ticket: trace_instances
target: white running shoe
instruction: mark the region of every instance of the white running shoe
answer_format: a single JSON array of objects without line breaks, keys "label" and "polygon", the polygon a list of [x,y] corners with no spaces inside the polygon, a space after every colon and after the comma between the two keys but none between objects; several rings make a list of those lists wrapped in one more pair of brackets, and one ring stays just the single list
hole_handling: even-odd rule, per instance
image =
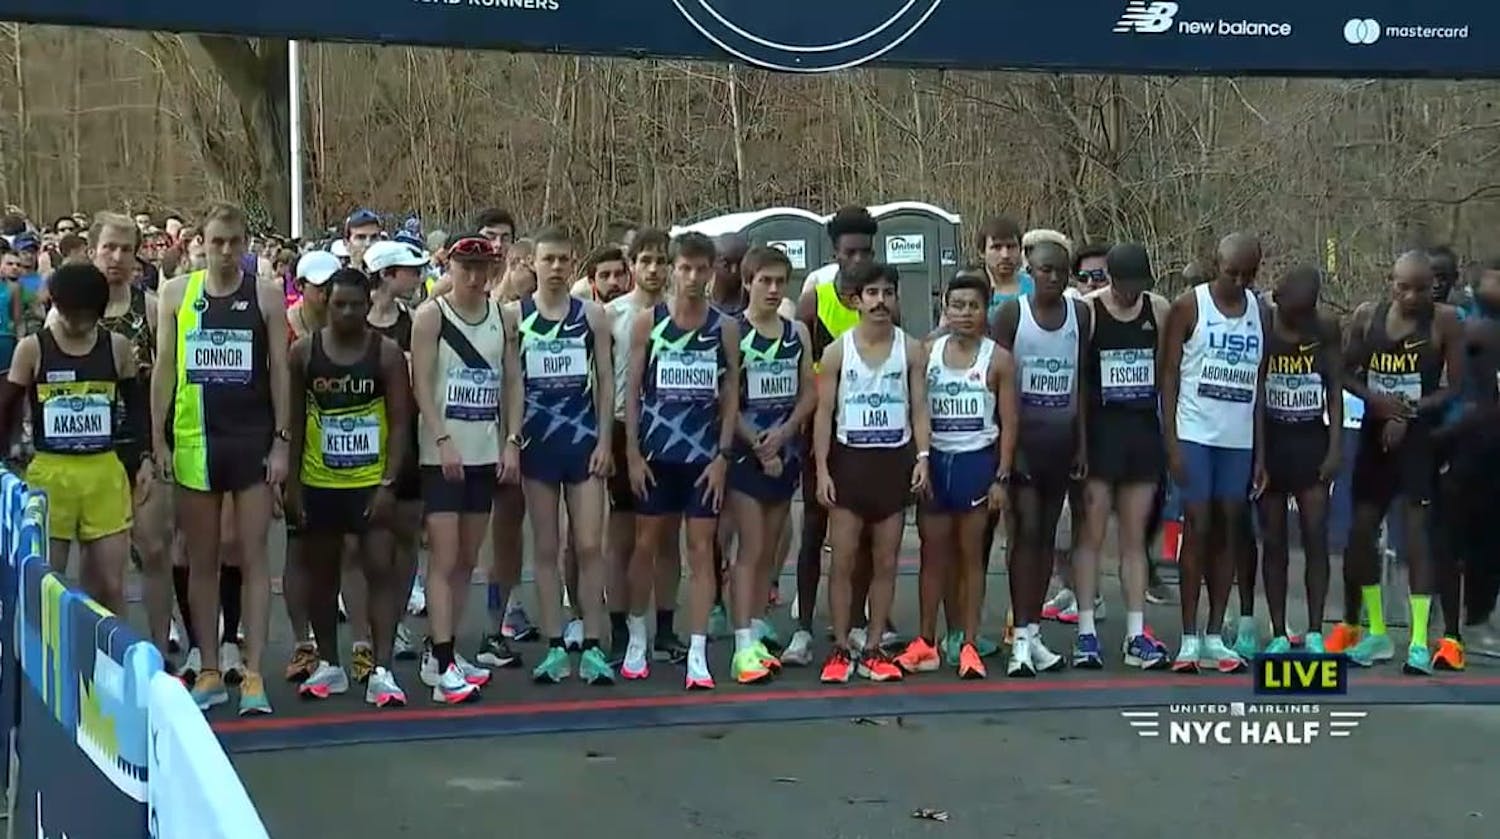
[{"label": "white running shoe", "polygon": [[1044,643],[1040,637],[1030,637],[1029,642],[1029,651],[1031,662],[1037,672],[1051,672],[1062,669],[1066,663],[1062,656],[1052,652]]},{"label": "white running shoe", "polygon": [[649,663],[647,657],[647,645],[644,637],[638,639],[632,635],[627,642],[625,654],[620,669],[621,676],[628,680],[646,679],[649,675]]},{"label": "white running shoe", "polygon": [[344,668],[321,660],[317,669],[298,688],[298,694],[304,698],[325,699],[332,695],[346,693],[349,688],[349,678]]},{"label": "white running shoe", "polygon": [[243,677],[244,668],[240,649],[237,644],[226,642],[221,645],[219,653],[220,669],[226,682],[231,684],[236,683]]},{"label": "white running shoe", "polygon": [[812,664],[812,655],[810,649],[812,634],[806,630],[798,629],[793,635],[780,658],[781,664],[793,666],[806,666]]},{"label": "white running shoe", "polygon": [[422,579],[419,575],[415,580],[410,593],[407,605],[407,613],[414,616],[420,616],[426,612],[426,606],[425,591],[423,585]]},{"label": "white running shoe", "polygon": [[847,641],[850,649],[858,651],[863,651],[866,647],[868,636],[866,628],[860,627],[850,629]]},{"label": "white running shoe", "polygon": [[581,619],[572,619],[566,625],[563,633],[564,645],[567,651],[572,652],[581,651],[584,638],[584,625]]},{"label": "white running shoe", "polygon": [[1062,614],[1071,610],[1075,616],[1076,622],[1076,596],[1070,588],[1063,587],[1051,598],[1044,603],[1041,613],[1041,617],[1046,620],[1059,620]]},{"label": "white running shoe", "polygon": [[467,682],[477,687],[481,687],[489,683],[491,676],[491,671],[474,665],[459,654],[455,653],[455,663]]},{"label": "white running shoe", "polygon": [[391,706],[403,707],[408,703],[404,692],[396,681],[393,673],[383,667],[376,667],[367,683],[365,698],[366,702],[380,708]]},{"label": "white running shoe", "polygon": [[479,688],[467,681],[455,662],[445,670],[432,690],[432,700],[437,703],[444,704],[458,704],[479,697]]},{"label": "white running shoe", "polygon": [[347,622],[349,618],[343,595],[340,593],[338,601],[338,611],[339,621],[342,623]]},{"label": "white running shoe", "polygon": [[417,646],[410,632],[404,624],[398,624],[394,637],[393,648],[393,658],[400,660],[409,660],[417,657]]},{"label": "white running shoe", "polygon": [[430,644],[424,646],[421,657],[419,668],[419,677],[425,686],[436,688],[440,684],[441,674],[438,664]]},{"label": "white running shoe", "polygon": [[1012,644],[1006,672],[1008,677],[1023,678],[1029,678],[1036,676],[1036,667],[1032,660],[1030,639],[1018,635]]},{"label": "white running shoe", "polygon": [[196,676],[202,669],[201,651],[196,646],[190,650],[175,673],[179,679],[190,684],[195,680]]},{"label": "white running shoe", "polygon": [[180,652],[185,633],[182,629],[180,624],[175,618],[170,621],[169,627],[168,650],[172,653]]}]

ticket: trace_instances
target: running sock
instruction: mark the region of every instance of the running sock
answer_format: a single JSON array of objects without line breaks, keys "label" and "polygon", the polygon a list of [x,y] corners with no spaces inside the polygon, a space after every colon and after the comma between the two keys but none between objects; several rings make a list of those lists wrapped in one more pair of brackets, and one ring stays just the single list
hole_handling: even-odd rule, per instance
[{"label": "running sock", "polygon": [[1411,617],[1411,643],[1424,647],[1429,644],[1428,635],[1431,599],[1431,595],[1412,594],[1409,598]]},{"label": "running sock", "polygon": [[706,649],[707,635],[693,634],[690,638],[687,666],[691,671],[702,672],[707,669],[706,660]]},{"label": "running sock", "polygon": [[189,576],[189,569],[185,566],[173,566],[171,570],[174,593],[187,637],[189,650],[199,647],[194,628],[188,594]]},{"label": "running sock", "polygon": [[1142,611],[1126,612],[1127,639],[1133,638],[1144,634],[1144,614]]},{"label": "running sock", "polygon": [[611,611],[609,614],[609,621],[611,629],[611,638],[622,639],[626,637],[628,632],[626,612],[622,611]]},{"label": "running sock", "polygon": [[1028,636],[1028,638],[1034,641],[1040,641],[1040,624],[1037,622],[1031,622],[1026,625]]},{"label": "running sock", "polygon": [[632,643],[638,643],[644,646],[647,641],[646,619],[644,615],[627,615],[626,620],[626,625],[628,636],[628,641]]},{"label": "running sock", "polygon": [[675,635],[675,612],[671,609],[658,609],[656,612],[656,633],[658,638],[669,637]]},{"label": "running sock", "polygon": [[1375,635],[1386,635],[1387,629],[1383,615],[1383,606],[1381,586],[1377,585],[1366,585],[1361,587],[1361,597],[1368,620],[1370,634]]},{"label": "running sock", "polygon": [[219,585],[221,606],[223,618],[222,637],[221,642],[226,643],[237,642],[239,637],[241,606],[242,577],[240,567],[226,566],[220,569]]},{"label": "running sock", "polygon": [[432,646],[433,654],[437,661],[440,674],[446,672],[449,667],[454,665],[455,661],[454,646],[454,640],[450,640],[443,642],[434,642]]},{"label": "running sock", "polygon": [[756,642],[755,630],[750,628],[734,629],[735,649],[736,653],[750,648]]},{"label": "running sock", "polygon": [[1095,619],[1095,612],[1093,608],[1079,610],[1078,615],[1078,633],[1081,635],[1093,635],[1097,634]]}]

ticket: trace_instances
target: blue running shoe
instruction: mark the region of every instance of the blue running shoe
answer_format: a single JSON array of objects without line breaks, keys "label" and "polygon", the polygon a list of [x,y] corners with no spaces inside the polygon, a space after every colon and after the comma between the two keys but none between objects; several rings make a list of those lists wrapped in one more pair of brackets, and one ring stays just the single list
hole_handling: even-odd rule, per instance
[{"label": "blue running shoe", "polygon": [[1366,634],[1362,639],[1345,653],[1351,662],[1362,667],[1370,667],[1378,663],[1391,660],[1394,656],[1394,647],[1388,635]]},{"label": "blue running shoe", "polygon": [[[1291,653],[1293,650],[1290,640],[1284,636],[1276,636],[1266,646],[1264,652],[1269,655],[1278,655]],[[1253,660],[1253,653],[1251,657],[1245,660]],[[1238,642],[1235,649],[1238,653]]]},{"label": "blue running shoe", "polygon": [[1408,655],[1403,667],[1403,672],[1408,675],[1427,676],[1433,675],[1433,670],[1431,652],[1427,646],[1413,642],[1409,646]]},{"label": "blue running shoe", "polygon": [[1160,643],[1155,641],[1145,634],[1141,634],[1128,639],[1125,645],[1124,656],[1124,662],[1126,666],[1147,670],[1161,669],[1169,663],[1167,651]]},{"label": "blue running shoe", "polygon": [[1072,664],[1075,668],[1093,670],[1102,669],[1103,665],[1098,638],[1096,634],[1089,633],[1085,634],[1081,633],[1077,637],[1073,651]]},{"label": "blue running shoe", "polygon": [[1326,654],[1327,651],[1322,633],[1318,632],[1309,632],[1304,636],[1303,645],[1304,651],[1313,654]]}]

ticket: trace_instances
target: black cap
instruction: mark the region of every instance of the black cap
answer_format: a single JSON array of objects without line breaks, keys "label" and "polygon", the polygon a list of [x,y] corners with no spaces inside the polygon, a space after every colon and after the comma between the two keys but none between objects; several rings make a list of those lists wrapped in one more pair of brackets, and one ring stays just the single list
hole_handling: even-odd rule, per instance
[{"label": "black cap", "polygon": [[1144,282],[1152,282],[1154,278],[1148,252],[1144,246],[1138,243],[1121,243],[1111,247],[1106,256],[1106,267],[1112,280]]}]

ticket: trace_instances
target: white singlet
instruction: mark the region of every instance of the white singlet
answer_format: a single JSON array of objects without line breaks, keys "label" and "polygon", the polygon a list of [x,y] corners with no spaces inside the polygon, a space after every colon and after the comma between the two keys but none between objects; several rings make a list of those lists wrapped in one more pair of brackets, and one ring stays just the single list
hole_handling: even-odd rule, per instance
[{"label": "white singlet", "polygon": [[1264,335],[1259,305],[1256,296],[1245,290],[1245,312],[1238,318],[1229,318],[1218,309],[1210,293],[1208,282],[1194,288],[1197,316],[1193,331],[1184,346],[1180,367],[1180,382],[1177,410],[1177,435],[1180,440],[1214,447],[1244,450],[1253,449],[1254,414],[1259,388],[1259,369],[1264,347]]},{"label": "white singlet", "polygon": [[931,444],[933,449],[947,453],[971,452],[993,446],[999,435],[996,419],[996,396],[989,386],[988,375],[996,343],[988,337],[982,338],[973,364],[965,368],[951,368],[944,363],[945,350],[951,335],[943,335],[932,343],[926,372],[931,421]]},{"label": "white singlet", "polygon": [[906,334],[900,329],[894,329],[890,354],[877,369],[871,370],[860,355],[851,329],[841,337],[843,354],[838,387],[839,412],[836,424],[836,439],[843,445],[855,448],[897,448],[906,444],[911,438],[910,428],[907,373]]},{"label": "white singlet", "polygon": [[[464,321],[445,298],[435,299],[442,318],[434,376],[433,395],[437,410],[442,414],[445,431],[451,438],[465,467],[498,463],[502,407],[503,362],[505,339],[499,305],[486,297],[485,316],[475,324]],[[441,465],[435,439],[424,422],[419,425],[420,465]],[[469,345],[462,354],[450,342],[450,334],[455,341],[460,338]]]},{"label": "white singlet", "polygon": [[614,417],[623,423],[625,416],[625,398],[630,360],[632,328],[638,314],[652,307],[643,308],[635,302],[633,293],[628,293],[606,304],[606,311],[610,318],[614,377]]}]

